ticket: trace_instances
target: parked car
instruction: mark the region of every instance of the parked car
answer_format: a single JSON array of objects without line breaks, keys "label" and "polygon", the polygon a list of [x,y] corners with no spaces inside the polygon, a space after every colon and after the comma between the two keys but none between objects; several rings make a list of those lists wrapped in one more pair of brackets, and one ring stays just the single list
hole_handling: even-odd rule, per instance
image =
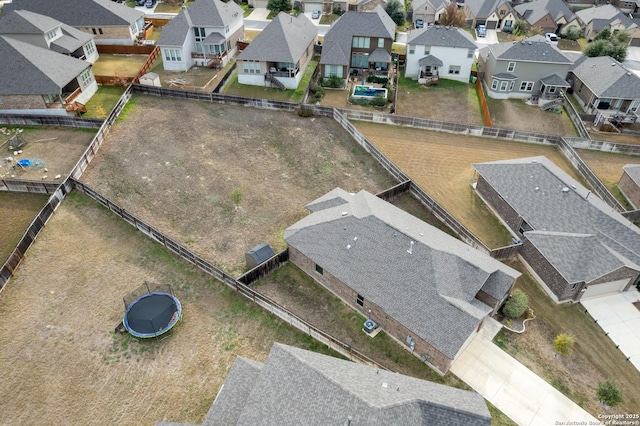
[{"label": "parked car", "polygon": [[476,29],[477,38],[478,37],[486,37],[486,26],[484,25],[478,25]]},{"label": "parked car", "polygon": [[147,0],[135,0],[135,5],[138,6],[144,6],[146,1]]},{"label": "parked car", "polygon": [[545,36],[546,41],[552,44],[557,45],[559,40],[559,38],[556,34],[552,33],[546,33]]},{"label": "parked car", "polygon": [[155,4],[155,0],[146,0],[144,5],[145,5],[146,8],[153,8]]},{"label": "parked car", "polygon": [[422,19],[417,19],[415,23],[415,27],[416,29],[420,29],[424,27],[424,23]]},{"label": "parked car", "polygon": [[319,10],[314,10],[311,15],[312,19],[319,19],[321,16],[321,11]]}]

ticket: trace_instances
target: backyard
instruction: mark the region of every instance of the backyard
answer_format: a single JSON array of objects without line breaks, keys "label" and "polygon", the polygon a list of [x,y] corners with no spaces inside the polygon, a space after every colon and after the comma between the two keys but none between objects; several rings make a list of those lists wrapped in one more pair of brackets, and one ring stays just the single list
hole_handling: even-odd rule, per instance
[{"label": "backyard", "polygon": [[99,76],[120,76],[135,77],[147,59],[149,55],[136,55],[114,54],[106,54],[102,53],[92,67],[93,74]]},{"label": "backyard", "polygon": [[48,195],[0,191],[0,235],[3,235],[0,239],[0,265],[4,264],[10,254],[36,215],[42,208],[48,198]]},{"label": "backyard", "polygon": [[105,119],[118,101],[126,89],[124,86],[108,86],[100,85],[98,90],[85,105],[87,112],[83,114],[83,118],[92,118]]},{"label": "backyard", "polygon": [[543,111],[536,105],[527,105],[523,99],[509,99],[505,100],[493,99],[486,96],[487,102],[493,126],[494,127],[518,130],[551,135],[577,137],[578,135],[572,122],[568,115],[563,109],[561,113],[556,113],[552,111]]},{"label": "backyard", "polygon": [[[375,194],[397,183],[331,118],[302,118],[295,114],[189,101],[135,96],[125,109],[127,119],[120,121],[113,127],[99,152],[83,176],[82,180],[133,213],[152,224],[232,275],[238,275],[245,270],[244,253],[258,243],[267,242],[276,252],[284,248],[283,230],[307,214],[304,206],[337,186],[355,193],[363,188]],[[186,115],[190,120],[181,120]]]},{"label": "backyard", "polygon": [[212,91],[228,70],[231,68],[232,64],[230,62],[225,68],[218,70],[205,67],[192,67],[186,71],[165,71],[162,60],[158,59],[150,72],[157,73],[160,78],[161,86],[171,88],[180,88],[186,90],[195,90]]},{"label": "backyard", "polygon": [[512,244],[511,235],[496,217],[474,192],[470,185],[474,178],[473,163],[492,161],[503,159],[516,158],[544,155],[581,182],[577,173],[555,146],[530,144],[438,132],[425,131],[417,129],[361,122],[353,122],[356,127],[397,166],[439,203],[443,207],[490,247],[495,248]]}]

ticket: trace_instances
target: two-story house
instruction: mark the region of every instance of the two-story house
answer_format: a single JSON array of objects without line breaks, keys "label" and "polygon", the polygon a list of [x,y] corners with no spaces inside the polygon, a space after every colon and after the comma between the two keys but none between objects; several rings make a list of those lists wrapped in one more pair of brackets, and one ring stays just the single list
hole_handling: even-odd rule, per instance
[{"label": "two-story house", "polygon": [[94,36],[95,44],[115,44],[132,45],[144,27],[144,13],[119,3],[108,0],[85,0],[81,1],[73,0],[15,0],[4,5],[4,13],[15,10],[26,10],[50,17]]},{"label": "two-story house", "polygon": [[157,43],[161,50],[164,69],[171,71],[185,71],[194,66],[224,67],[237,51],[237,42],[244,37],[244,31],[243,10],[233,1],[225,3],[220,0],[197,0],[192,4],[185,8],[164,27]]},{"label": "two-story house", "polygon": [[418,20],[422,20],[424,26],[428,26],[432,25],[439,20],[441,14],[451,2],[450,0],[414,0],[412,4],[412,19],[414,23]]},{"label": "two-story house", "polygon": [[514,8],[520,17],[526,21],[528,25],[532,27],[536,26],[541,28],[543,33],[552,33],[561,34],[571,27],[575,28],[581,33],[582,28],[575,14],[563,0],[535,0],[533,1],[519,4],[514,6]]},{"label": "two-story house", "polygon": [[554,46],[546,42],[542,36],[535,36],[519,41],[495,44],[485,47],[480,50],[478,61],[478,76],[482,79],[486,92],[490,97],[498,99],[514,98],[547,100],[558,96],[561,88],[569,88],[569,84],[565,79],[573,61]]},{"label": "two-story house", "polygon": [[408,35],[405,76],[417,79],[421,84],[430,81],[434,81],[434,77],[456,80],[463,82],[468,82],[477,47],[471,35],[466,31],[460,28],[440,26],[433,26],[426,28],[411,31]]},{"label": "two-story house", "polygon": [[487,29],[494,29],[504,31],[510,31],[515,23],[517,18],[517,14],[507,0],[465,0],[463,8],[466,18],[467,24],[474,28],[480,25],[485,25]]},{"label": "two-story house", "polygon": [[14,10],[0,16],[0,34],[76,58],[81,59],[94,63],[99,57],[92,35],[81,31],[47,16],[25,10]]},{"label": "two-story house", "polygon": [[395,36],[395,24],[381,6],[377,6],[372,12],[360,12],[350,11],[343,14],[331,27],[325,36],[320,62],[322,78],[337,76],[346,80],[350,74],[360,74],[364,71],[372,71],[378,74],[387,74],[392,65],[391,49]]}]

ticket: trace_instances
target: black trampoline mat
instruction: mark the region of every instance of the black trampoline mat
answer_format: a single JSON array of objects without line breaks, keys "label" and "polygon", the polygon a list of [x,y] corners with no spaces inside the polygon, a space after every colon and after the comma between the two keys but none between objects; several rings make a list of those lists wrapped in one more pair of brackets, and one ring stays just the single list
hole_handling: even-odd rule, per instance
[{"label": "black trampoline mat", "polygon": [[160,294],[156,293],[147,295],[139,299],[131,305],[127,314],[127,320],[129,328],[138,333],[148,334],[157,333],[163,330],[170,324],[175,312],[177,312],[177,306],[174,299],[169,294]]}]

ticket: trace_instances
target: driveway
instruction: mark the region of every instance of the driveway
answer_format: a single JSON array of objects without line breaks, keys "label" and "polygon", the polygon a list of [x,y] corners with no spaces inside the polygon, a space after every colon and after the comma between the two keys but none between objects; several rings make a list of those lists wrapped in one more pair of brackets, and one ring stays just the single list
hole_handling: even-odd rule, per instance
[{"label": "driveway", "polygon": [[494,44],[498,43],[497,32],[495,29],[487,29],[486,32],[486,36],[484,37],[477,37],[476,40],[476,44],[477,44],[479,49],[480,49],[487,45]]},{"label": "driveway", "polygon": [[626,66],[633,72],[640,77],[640,47],[630,46],[627,49],[627,56],[624,62],[625,67]]},{"label": "driveway", "polygon": [[634,289],[626,292],[599,296],[584,300],[580,302],[603,330],[609,337],[629,359],[636,369],[640,370],[640,311],[633,304],[633,302],[640,302],[640,293]]},{"label": "driveway", "polygon": [[265,8],[254,8],[254,9],[251,14],[250,14],[243,20],[262,21],[266,21],[269,14],[269,10]]},{"label": "driveway", "polygon": [[495,345],[491,340],[502,326],[493,319],[488,319],[480,332],[464,350],[453,364],[450,371],[460,378],[519,425],[536,425],[545,426],[570,423],[567,422],[595,422],[590,424],[598,424],[596,419],[553,387]]}]

